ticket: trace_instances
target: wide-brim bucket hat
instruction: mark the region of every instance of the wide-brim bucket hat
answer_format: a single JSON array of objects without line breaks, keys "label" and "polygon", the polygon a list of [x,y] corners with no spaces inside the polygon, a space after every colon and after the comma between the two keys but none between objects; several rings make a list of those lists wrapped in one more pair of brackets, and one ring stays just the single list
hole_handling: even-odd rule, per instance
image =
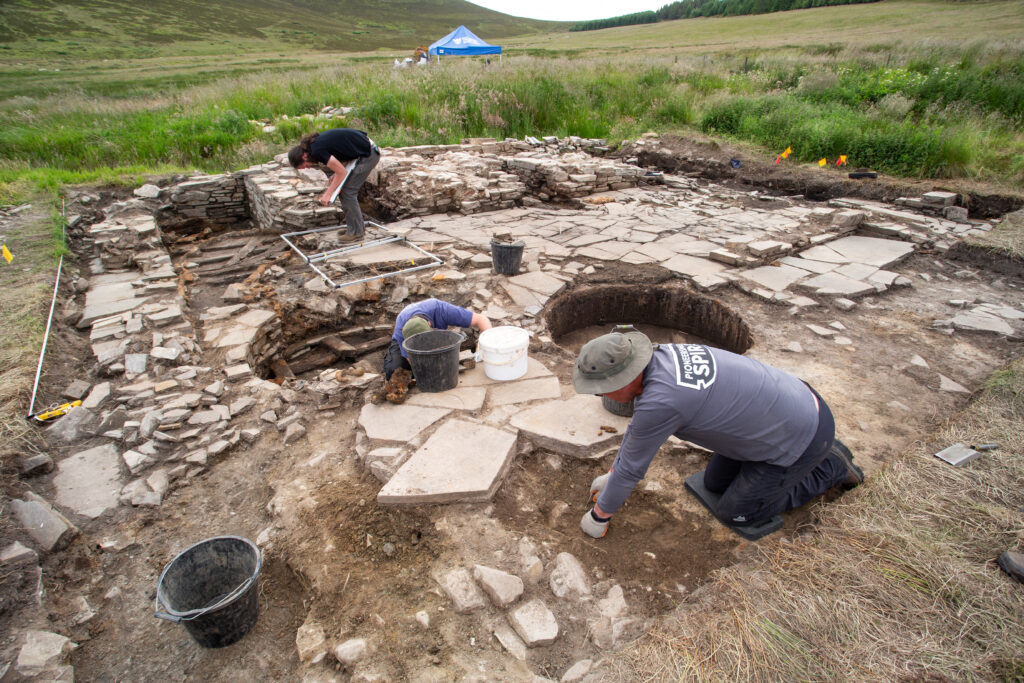
[{"label": "wide-brim bucket hat", "polygon": [[576,392],[586,394],[604,394],[616,391],[624,387],[640,375],[653,356],[653,345],[649,338],[641,332],[635,330],[626,332],[613,332],[596,338],[588,342],[582,347],[574,365],[573,374],[573,382]]}]

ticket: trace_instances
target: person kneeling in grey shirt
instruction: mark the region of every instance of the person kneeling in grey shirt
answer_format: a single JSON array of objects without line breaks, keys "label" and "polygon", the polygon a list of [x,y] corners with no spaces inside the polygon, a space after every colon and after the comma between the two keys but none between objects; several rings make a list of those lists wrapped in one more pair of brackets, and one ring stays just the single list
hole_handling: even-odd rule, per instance
[{"label": "person kneeling in grey shirt", "polygon": [[700,344],[654,344],[641,332],[628,328],[596,338],[583,346],[574,366],[573,379],[576,392],[603,396],[624,403],[634,400],[634,413],[610,471],[592,481],[591,497],[595,505],[581,519],[582,530],[597,539],[605,535],[610,520],[645,474],[657,450],[672,435],[713,451],[703,477],[706,489],[722,495],[715,516],[730,526],[749,526],[801,505],[839,484],[850,489],[863,481],[863,473],[852,461],[851,453],[835,438],[835,424],[829,407],[812,387],[792,375],[744,356]]}]

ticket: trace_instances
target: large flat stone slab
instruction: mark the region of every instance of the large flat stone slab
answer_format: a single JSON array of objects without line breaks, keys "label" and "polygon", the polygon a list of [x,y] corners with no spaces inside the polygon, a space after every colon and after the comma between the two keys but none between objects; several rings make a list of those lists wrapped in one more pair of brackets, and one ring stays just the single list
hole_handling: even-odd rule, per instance
[{"label": "large flat stone slab", "polygon": [[849,260],[853,262],[884,268],[901,261],[911,255],[914,251],[914,244],[896,240],[859,236],[850,236],[829,242],[828,247]]},{"label": "large flat stone slab", "polygon": [[87,303],[83,310],[82,315],[76,326],[81,329],[87,327],[97,320],[108,316],[127,311],[132,310],[146,302],[149,297],[135,297],[133,298],[125,298],[100,302],[102,303]]},{"label": "large flat stone slab", "polygon": [[389,243],[382,245],[368,248],[353,253],[343,254],[333,257],[328,261],[356,265],[367,265],[380,263],[401,262],[407,263],[411,260],[419,260],[425,258],[422,253],[406,245],[399,243]]},{"label": "large flat stone slab", "polygon": [[833,272],[829,272],[801,281],[799,286],[810,290],[817,294],[827,296],[838,296],[852,298],[875,293],[874,286],[859,280],[855,280]]},{"label": "large flat stone slab", "polygon": [[532,271],[509,278],[509,282],[518,286],[522,287],[549,297],[553,296],[562,290],[566,286],[566,282],[549,274],[538,271]]},{"label": "large flat stone slab", "polygon": [[506,405],[546,399],[559,398],[561,394],[561,388],[557,377],[549,376],[518,381],[504,382],[489,387],[490,402],[492,406]]},{"label": "large flat stone slab", "polygon": [[558,624],[553,614],[541,599],[535,599],[528,602],[509,613],[508,618],[512,626],[528,647],[534,647],[551,644],[557,638],[559,631]]},{"label": "large flat stone slab", "polygon": [[839,264],[814,260],[801,254],[799,257],[789,256],[784,257],[778,260],[779,263],[808,271],[813,273],[820,274],[834,270]]},{"label": "large flat stone slab", "polygon": [[552,376],[552,372],[539,361],[532,357],[527,357],[527,371],[522,377],[515,380],[496,380],[487,376],[482,362],[476,364],[474,368],[460,373],[458,387],[473,387],[497,384],[505,384],[523,381],[540,377],[547,377]]},{"label": "large flat stone slab", "polygon": [[407,442],[422,431],[450,413],[450,409],[401,404],[397,405],[385,403],[380,405],[366,404],[360,412],[359,422],[370,439],[388,441]]},{"label": "large flat stone slab", "polygon": [[58,464],[58,472],[54,478],[53,483],[56,489],[56,503],[79,514],[91,518],[96,518],[108,509],[117,506],[121,487],[119,469],[120,454],[114,444],[105,444],[67,457]]},{"label": "large flat stone slab", "polygon": [[726,270],[726,265],[703,258],[682,254],[677,255],[661,263],[661,266],[671,271],[681,275],[693,277],[704,275],[716,274]]},{"label": "large flat stone slab", "polygon": [[516,433],[458,419],[453,419],[442,425],[427,441],[395,474],[379,493],[377,499],[380,504],[409,504],[488,501],[492,497],[513,461]]},{"label": "large flat stone slab", "polygon": [[739,273],[739,276],[760,286],[778,292],[782,291],[798,280],[809,276],[808,271],[785,265],[778,266],[764,266],[755,268]]},{"label": "large flat stone slab", "polygon": [[459,386],[448,391],[433,393],[425,393],[414,389],[408,395],[405,405],[423,406],[475,412],[482,408],[487,392],[486,386]]},{"label": "large flat stone slab", "polygon": [[[618,416],[604,410],[600,396],[578,395],[568,399],[547,402],[521,412],[510,420],[510,424],[518,429],[536,445],[561,454],[582,458],[593,458],[601,455],[603,451],[619,443],[629,422],[629,418]],[[616,432],[607,432],[601,427],[612,427]]]},{"label": "large flat stone slab", "polygon": [[1005,320],[978,310],[959,312],[951,321],[954,328],[960,330],[988,332],[993,332],[997,334],[1012,335],[1014,330]]}]

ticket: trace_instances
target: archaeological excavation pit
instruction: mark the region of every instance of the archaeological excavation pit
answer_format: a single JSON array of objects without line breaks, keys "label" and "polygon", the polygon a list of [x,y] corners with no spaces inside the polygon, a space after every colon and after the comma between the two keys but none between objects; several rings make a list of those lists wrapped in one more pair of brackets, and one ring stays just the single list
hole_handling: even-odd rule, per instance
[{"label": "archaeological excavation pit", "polygon": [[[320,626],[332,639],[363,638],[384,646],[372,664],[383,679],[402,680],[443,665],[448,672],[472,670],[481,660],[498,679],[511,661],[557,679],[572,663],[626,643],[649,618],[668,613],[719,569],[743,561],[753,547],[718,522],[683,489],[684,478],[704,468],[709,454],[677,440],[666,443],[601,542],[579,531],[592,479],[608,470],[629,419],[605,410],[599,397],[575,395],[571,381],[572,361],[582,344],[620,324],[633,324],[659,343],[701,343],[747,354],[800,374],[836,403],[843,438],[875,469],[927,429],[926,416],[949,414],[967,395],[946,379],[974,388],[1006,355],[1024,324],[1014,280],[982,282],[961,265],[940,264],[936,245],[986,225],[951,221],[846,197],[824,206],[795,198],[765,198],[675,175],[655,187],[625,186],[630,170],[609,159],[542,156],[509,144],[497,151],[419,150],[385,156],[376,195],[389,203],[387,228],[444,261],[437,267],[391,276],[414,255],[387,251],[362,264],[324,259],[323,272],[334,281],[386,273],[388,277],[334,289],[280,238],[298,230],[304,254],[336,250],[337,213],[313,201],[322,186],[277,162],[236,174],[193,179],[157,190],[158,196],[115,204],[77,230],[75,249],[90,268],[77,322],[79,342],[92,346],[96,397],[86,399],[101,427],[58,469],[56,503],[72,514],[97,508],[73,497],[71,465],[98,463],[113,476],[100,487],[111,527],[144,519],[138,542],[153,559],[143,564],[122,553],[105,574],[131,578],[123,588],[134,604],[144,605],[161,563],[187,542],[226,531],[254,539],[264,548],[274,581],[260,586],[266,595],[295,602],[273,632],[262,619],[250,637],[274,655],[286,680],[311,665],[294,635]],[[451,391],[427,395],[414,388],[403,405],[372,404],[384,347],[403,306],[433,296],[532,332],[528,372],[516,381],[488,381],[478,363]],[[449,576],[480,564],[519,576],[527,586],[518,603],[497,607],[488,601],[463,613],[446,587]],[[488,478],[460,489],[412,490],[408,474],[431,450],[445,454],[448,470],[488,469]],[[508,629],[511,610],[534,599],[546,603],[561,629],[554,644],[525,648]],[[490,241],[504,233],[526,242],[520,274],[504,277],[491,270]],[[559,596],[551,582],[563,553],[577,558],[590,582],[590,598]],[[168,627],[143,614],[122,631],[126,650],[165,640]],[[443,177],[450,165],[465,169],[457,191],[423,185]],[[608,622],[595,609],[620,590],[626,609]],[[786,514],[785,537],[816,515],[814,505]],[[187,643],[169,647],[167,660],[191,658]],[[117,677],[135,680],[148,674],[126,663]],[[881,365],[850,360],[885,357]]]},{"label": "archaeological excavation pit", "polygon": [[575,353],[587,341],[607,332],[615,325],[632,325],[646,334],[656,343],[705,343],[740,354],[746,352],[753,344],[753,336],[748,326],[739,315],[717,300],[695,292],[677,281],[670,284],[607,284],[585,285],[561,295],[551,302],[545,313],[546,322],[555,343]]}]

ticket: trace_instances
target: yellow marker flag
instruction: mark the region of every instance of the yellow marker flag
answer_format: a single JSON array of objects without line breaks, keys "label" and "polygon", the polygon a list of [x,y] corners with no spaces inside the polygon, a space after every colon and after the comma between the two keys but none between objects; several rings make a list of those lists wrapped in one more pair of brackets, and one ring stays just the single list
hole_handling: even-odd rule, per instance
[{"label": "yellow marker flag", "polygon": [[837,162],[837,166],[846,165],[846,155],[840,155],[840,156]]},{"label": "yellow marker flag", "polygon": [[2,255],[5,260],[10,264],[13,259],[13,255],[7,247],[5,243],[2,247]]},{"label": "yellow marker flag", "polygon": [[788,157],[791,152],[791,147],[787,146],[786,150],[781,154],[784,159]]},{"label": "yellow marker flag", "polygon": [[827,159],[825,158],[823,158],[818,161],[819,167],[824,167],[827,163]]}]

